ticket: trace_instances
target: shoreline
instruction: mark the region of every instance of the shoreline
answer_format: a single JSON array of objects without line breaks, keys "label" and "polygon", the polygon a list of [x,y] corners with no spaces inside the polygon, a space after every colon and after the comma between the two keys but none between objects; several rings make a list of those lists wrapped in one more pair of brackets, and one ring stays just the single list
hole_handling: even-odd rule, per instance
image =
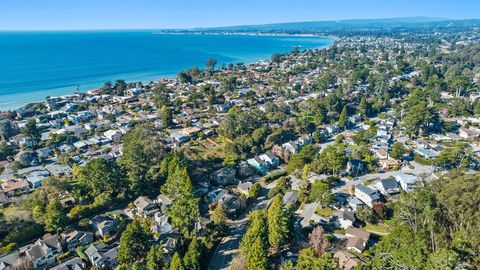
[{"label": "shoreline", "polygon": [[[305,49],[305,51],[311,50],[315,50],[327,48],[335,44],[339,37],[308,34],[273,34],[263,33],[259,34],[255,33],[216,33],[212,34],[202,33],[195,33],[201,35],[209,35],[226,36],[230,35],[257,36],[285,37],[304,37],[325,38],[330,40],[329,44],[327,44],[317,47],[313,48]],[[13,106],[9,109],[4,109],[0,108],[0,113],[11,111],[21,110],[30,107],[43,103],[47,97],[59,97],[71,95],[78,93],[86,93],[93,90],[97,89],[101,87],[101,84],[97,87],[91,88],[85,90],[77,91],[73,90],[76,86],[70,86],[48,89],[26,92],[25,95],[31,93],[64,89],[65,88],[72,88],[71,92],[60,95],[51,95],[45,94],[41,100],[28,102],[18,106]],[[139,80],[133,78],[124,80],[128,83],[132,83],[139,82],[144,83],[155,82],[163,79],[168,80],[176,79],[176,75],[170,75],[166,74],[166,75],[155,76],[151,79]],[[264,61],[269,58],[261,58],[256,60],[243,63],[246,65],[248,65]],[[179,35],[194,34],[192,33],[151,33],[154,34]],[[232,64],[242,63],[240,62],[232,62]],[[277,52],[272,52],[271,55],[275,54]],[[6,94],[7,97],[12,94]],[[180,70],[176,72],[180,72]],[[118,79],[122,79],[121,77]]]}]

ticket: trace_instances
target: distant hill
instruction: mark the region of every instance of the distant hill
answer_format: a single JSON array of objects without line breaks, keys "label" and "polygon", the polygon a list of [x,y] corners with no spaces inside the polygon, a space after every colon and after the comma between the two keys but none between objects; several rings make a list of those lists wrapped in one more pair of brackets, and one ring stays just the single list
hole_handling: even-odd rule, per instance
[{"label": "distant hill", "polygon": [[170,31],[193,32],[210,32],[214,33],[227,32],[235,32],[239,33],[246,32],[288,33],[324,33],[335,32],[358,31],[370,31],[390,29],[422,28],[431,27],[467,26],[480,25],[480,20],[454,20],[443,18],[419,17],[406,17],[402,18],[368,19],[358,19],[331,21],[292,22],[288,23],[280,23],[257,25],[248,25],[221,27],[205,28],[198,28],[182,30],[170,30]]}]

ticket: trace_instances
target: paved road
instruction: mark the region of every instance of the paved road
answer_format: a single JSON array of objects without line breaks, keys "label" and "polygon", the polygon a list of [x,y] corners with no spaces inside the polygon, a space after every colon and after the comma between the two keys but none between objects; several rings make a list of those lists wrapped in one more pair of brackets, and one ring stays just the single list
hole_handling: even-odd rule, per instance
[{"label": "paved road", "polygon": [[245,213],[235,220],[227,220],[226,223],[230,228],[229,234],[223,238],[217,247],[208,267],[209,270],[228,270],[233,259],[238,250],[242,238],[247,229],[247,215],[252,211],[266,209],[269,205],[272,199],[268,199],[267,195],[269,191],[276,186],[276,181],[268,185],[264,186],[263,185],[261,193],[255,202],[253,202],[245,212]]}]

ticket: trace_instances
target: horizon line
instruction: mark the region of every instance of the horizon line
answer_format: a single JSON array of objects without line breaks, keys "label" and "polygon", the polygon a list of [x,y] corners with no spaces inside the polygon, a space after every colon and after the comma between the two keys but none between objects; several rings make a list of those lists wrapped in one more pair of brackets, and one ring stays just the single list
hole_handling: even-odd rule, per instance
[{"label": "horizon line", "polygon": [[[298,21],[275,22],[267,23],[238,24],[234,25],[214,26],[203,26],[179,28],[164,28],[150,27],[128,28],[63,28],[37,29],[33,28],[17,29],[0,29],[0,33],[3,32],[59,32],[70,31],[74,32],[89,31],[184,31],[188,30],[192,31],[199,30],[236,27],[242,27],[261,26],[281,24],[307,23],[318,22],[334,22],[357,21],[380,20],[405,19],[418,18],[427,18],[436,20],[431,22],[459,21],[480,20],[480,18],[464,18],[460,19],[439,17],[419,16],[404,16],[402,17],[391,17],[369,18],[355,19],[357,18],[351,18],[332,20],[320,20]],[[423,22],[404,22],[414,24]]]}]

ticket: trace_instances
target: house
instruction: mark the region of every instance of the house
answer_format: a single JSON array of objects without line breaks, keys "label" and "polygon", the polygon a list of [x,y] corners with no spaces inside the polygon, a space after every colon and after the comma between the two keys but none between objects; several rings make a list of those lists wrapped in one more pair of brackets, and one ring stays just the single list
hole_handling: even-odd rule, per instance
[{"label": "house", "polygon": [[338,132],[339,132],[340,128],[338,125],[329,125],[325,128],[329,134],[332,135]]},{"label": "house", "polygon": [[353,211],[345,210],[337,212],[334,215],[336,218],[335,222],[337,226],[341,227],[341,228],[345,229],[349,227],[353,226],[354,222],[356,221],[355,214]]},{"label": "house", "polygon": [[351,174],[357,174],[363,171],[365,167],[364,164],[364,162],[360,160],[356,160],[357,159],[353,160],[349,160],[347,163],[347,172]]},{"label": "house", "polygon": [[400,167],[400,163],[398,160],[392,159],[382,159],[378,161],[382,170],[385,171],[392,170]]},{"label": "house", "polygon": [[249,195],[250,189],[253,187],[253,183],[251,182],[242,182],[237,185],[237,187],[238,191],[242,194],[248,197]]},{"label": "house", "polygon": [[31,262],[34,269],[44,269],[49,266],[53,265],[56,261],[56,257],[62,253],[62,246],[59,238],[57,235],[53,235],[44,239],[39,239],[33,244],[29,246],[25,251],[25,255],[27,259]]},{"label": "house", "polygon": [[75,251],[75,249],[79,246],[85,246],[93,242],[94,238],[94,234],[91,232],[82,231],[76,230],[72,230],[62,233],[62,235],[61,235],[63,239],[67,245],[69,250],[71,251]]},{"label": "house", "polygon": [[122,137],[122,133],[118,130],[109,130],[105,132],[104,131],[104,136],[110,140],[114,142],[118,142],[120,141]]},{"label": "house", "polygon": [[399,188],[398,183],[395,179],[390,178],[386,179],[378,180],[371,185],[376,189],[383,195],[392,195],[397,194],[400,192]]},{"label": "house", "polygon": [[139,196],[133,203],[135,206],[134,212],[139,215],[143,217],[147,217],[159,211],[157,204],[152,201],[152,200],[145,196]]},{"label": "house", "polygon": [[368,206],[372,208],[374,203],[380,202],[381,199],[378,193],[374,190],[362,184],[360,184],[355,186],[355,197],[356,197]]},{"label": "house", "polygon": [[166,215],[160,212],[158,212],[154,214],[154,218],[155,222],[152,226],[154,232],[162,234],[167,234],[173,231],[173,227],[170,223],[170,218]]},{"label": "house", "polygon": [[12,197],[19,193],[21,193],[29,190],[29,182],[25,180],[19,180],[17,181],[11,180],[7,181],[3,181],[1,184],[1,187],[4,193],[7,197]]},{"label": "house", "polygon": [[87,268],[86,264],[81,258],[77,257],[73,257],[73,258],[66,261],[58,265],[51,268],[49,269],[52,270],[86,270]]},{"label": "house", "polygon": [[279,158],[272,154],[274,153],[270,152],[267,152],[267,153],[260,155],[259,158],[261,159],[269,165],[269,167],[274,168],[278,166],[280,162]]},{"label": "house", "polygon": [[423,157],[424,158],[428,159],[432,159],[438,157],[439,155],[438,153],[430,150],[431,149],[418,148],[414,150],[415,153]]},{"label": "house", "polygon": [[255,168],[256,171],[262,174],[266,174],[268,172],[269,166],[266,162],[257,156],[258,157],[252,158],[247,160],[248,164]]},{"label": "house", "polygon": [[470,129],[464,128],[460,128],[459,132],[459,136],[464,139],[468,140],[472,140],[479,137],[480,135],[480,130],[476,129],[468,128]]},{"label": "house", "polygon": [[288,191],[290,192],[286,192],[282,198],[283,202],[283,204],[287,207],[292,207],[296,205],[299,199],[297,193],[293,191]]},{"label": "house", "polygon": [[341,251],[337,251],[334,255],[335,256],[333,257],[338,259],[338,264],[340,268],[346,270],[350,270],[354,269],[357,265],[362,263],[362,261],[356,256],[349,252],[348,251],[340,250]]},{"label": "house", "polygon": [[283,150],[291,154],[293,154],[298,152],[300,148],[298,144],[297,143],[292,141],[293,142],[289,142],[282,144],[282,148],[285,149]]},{"label": "house", "polygon": [[115,219],[108,216],[104,214],[101,214],[97,215],[91,219],[91,224],[95,231],[101,236],[110,236],[116,228],[118,221]]},{"label": "house", "polygon": [[110,246],[104,243],[101,243],[97,245],[90,245],[84,252],[93,266],[100,270],[114,270],[118,263],[116,258],[117,256],[117,252],[118,246]]},{"label": "house", "polygon": [[57,163],[55,164],[50,164],[44,167],[52,175],[56,177],[59,177],[68,176],[72,175],[73,171],[69,166],[61,165]]},{"label": "house", "polygon": [[36,188],[40,187],[42,183],[50,174],[47,170],[36,170],[31,172],[25,177],[30,184],[32,188]]},{"label": "house", "polygon": [[414,189],[413,188],[417,187],[417,183],[418,177],[412,174],[408,174],[402,173],[400,174],[393,175],[395,176],[396,181],[400,183],[400,185],[405,192],[410,192]]},{"label": "house", "polygon": [[375,156],[379,158],[380,159],[388,159],[388,151],[386,149],[382,148],[378,149],[374,149],[373,151]]},{"label": "house", "polygon": [[347,239],[346,249],[352,251],[356,252],[361,253],[365,250],[368,244],[368,242],[370,238],[370,233],[364,230],[364,229],[352,227],[348,227],[345,232],[345,235]]},{"label": "house", "polygon": [[155,201],[160,207],[163,212],[165,212],[165,211],[172,203],[171,199],[168,196],[161,194],[159,195],[158,195]]},{"label": "house", "polygon": [[19,251],[15,251],[15,252],[7,254],[0,255],[0,270],[13,270],[20,269],[21,265],[25,264],[25,259],[23,256],[23,261]]},{"label": "house", "polygon": [[238,180],[235,178],[236,174],[236,172],[235,168],[231,167],[225,167],[215,171],[211,174],[211,179],[213,180],[215,184],[223,186],[233,185],[238,184]]}]

